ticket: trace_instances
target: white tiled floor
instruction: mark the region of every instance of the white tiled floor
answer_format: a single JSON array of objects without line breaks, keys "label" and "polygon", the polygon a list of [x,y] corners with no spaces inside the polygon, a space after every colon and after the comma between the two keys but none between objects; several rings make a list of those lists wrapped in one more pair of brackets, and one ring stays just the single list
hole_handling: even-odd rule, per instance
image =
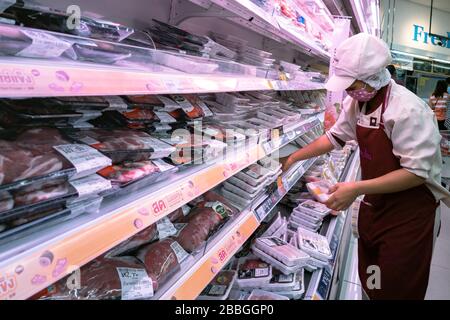
[{"label": "white tiled floor", "polygon": [[430,277],[426,298],[428,300],[443,299],[450,300],[450,209],[442,205],[441,208],[441,230],[435,246],[435,250],[433,256]]}]

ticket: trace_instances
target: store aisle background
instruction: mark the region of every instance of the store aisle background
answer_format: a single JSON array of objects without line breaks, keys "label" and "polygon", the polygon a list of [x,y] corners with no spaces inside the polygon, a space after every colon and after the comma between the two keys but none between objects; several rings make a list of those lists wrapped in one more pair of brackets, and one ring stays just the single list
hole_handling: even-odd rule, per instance
[{"label": "store aisle background", "polygon": [[435,250],[433,255],[430,278],[426,298],[427,300],[450,299],[450,209],[443,205],[441,207],[441,222],[442,224],[440,234],[437,240]]}]

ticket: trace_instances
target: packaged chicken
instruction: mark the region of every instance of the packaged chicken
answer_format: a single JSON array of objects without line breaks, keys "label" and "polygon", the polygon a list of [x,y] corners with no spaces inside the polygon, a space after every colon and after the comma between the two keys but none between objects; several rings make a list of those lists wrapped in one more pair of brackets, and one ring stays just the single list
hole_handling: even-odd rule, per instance
[{"label": "packaged chicken", "polygon": [[175,150],[175,148],[155,138],[144,132],[139,131],[119,129],[115,130],[109,130],[96,128],[94,129],[72,131],[68,132],[71,138],[88,145],[98,150],[111,158],[114,164],[126,161],[141,161],[151,159],[157,159],[167,157]]},{"label": "packaged chicken", "polygon": [[300,228],[299,227],[297,231],[298,235],[298,244],[301,249],[309,254],[314,258],[324,261],[326,261],[332,258],[332,254],[330,248],[327,238],[319,234]]},{"label": "packaged chicken", "polygon": [[65,177],[69,178],[75,175],[78,177],[86,176],[99,170],[111,164],[111,160],[94,149],[85,145],[71,144],[57,129],[47,128],[37,128],[35,129],[29,129],[13,136],[0,140],[0,189],[4,190],[8,190],[26,186],[35,182],[55,178]]},{"label": "packaged chicken", "polygon": [[268,254],[278,260],[284,264],[289,267],[300,265],[306,261],[307,257],[304,253],[300,251],[296,248],[285,241],[277,237],[265,237],[256,239],[254,246]]},{"label": "packaged chicken", "polygon": [[327,206],[321,203],[312,200],[308,200],[298,205],[298,207],[294,209],[294,212],[302,212],[309,215],[313,217],[322,218],[323,218],[329,214],[332,210],[326,207]]},{"label": "packaged chicken", "polygon": [[[152,297],[158,288],[158,284],[146,270],[145,266],[134,257],[100,257],[90,262],[82,267],[71,275],[64,278],[33,296],[32,299],[69,300],[105,300],[118,299],[125,300],[148,299]],[[67,261],[64,259],[59,259],[56,263],[55,271],[53,272],[55,277],[67,268]],[[40,280],[37,277],[31,282]]]},{"label": "packaged chicken", "polygon": [[330,198],[329,191],[331,187],[331,184],[323,180],[324,181],[316,182],[311,182],[306,184],[307,187],[309,192],[319,201],[323,203],[327,201]]},{"label": "packaged chicken", "polygon": [[225,300],[227,299],[235,281],[237,275],[236,271],[230,270],[225,270],[219,272],[210,283],[206,286],[197,299],[200,300]]},{"label": "packaged chicken", "polygon": [[239,259],[237,269],[237,276],[236,283],[239,288],[259,287],[265,285],[269,283],[272,277],[272,266],[256,257],[248,256]]}]

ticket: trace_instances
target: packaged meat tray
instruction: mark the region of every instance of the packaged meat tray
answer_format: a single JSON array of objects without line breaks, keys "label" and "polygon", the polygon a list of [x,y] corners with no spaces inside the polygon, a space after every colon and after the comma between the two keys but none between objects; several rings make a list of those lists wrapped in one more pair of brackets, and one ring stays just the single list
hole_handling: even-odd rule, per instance
[{"label": "packaged meat tray", "polygon": [[329,265],[329,263],[315,258],[314,257],[310,257],[310,259],[308,261],[308,266],[309,266],[316,269],[324,268]]},{"label": "packaged meat tray", "polygon": [[[146,108],[150,109],[157,108],[163,108],[165,107],[165,103],[156,95],[128,95],[130,96],[125,96],[123,97],[129,106],[130,105],[131,107]],[[172,105],[175,102],[171,102]]]},{"label": "packaged meat tray", "polygon": [[14,16],[23,26],[28,27],[69,34],[83,37],[87,37],[111,41],[121,41],[134,32],[134,29],[113,22],[85,17],[80,17],[79,24],[74,28],[70,28],[68,22],[70,18],[69,14],[65,12],[43,6],[34,2],[27,2],[20,1],[15,4],[4,11],[7,14]]},{"label": "packaged meat tray", "polygon": [[281,295],[293,300],[298,300],[302,298],[304,294],[305,290],[304,279],[304,269],[301,269],[296,275],[296,280],[294,288],[292,290],[282,291],[277,291],[276,294]]},{"label": "packaged meat tray", "polygon": [[321,226],[322,222],[322,221],[313,222],[313,221],[306,219],[301,216],[295,215],[291,215],[290,220],[296,223],[302,225],[300,226],[305,226],[309,228],[314,230],[319,228]]},{"label": "packaged meat tray", "polygon": [[195,199],[191,202],[189,204],[194,206],[195,207],[201,208],[205,207],[208,203],[215,202],[219,202],[225,205],[227,211],[229,211],[229,216],[235,215],[239,213],[239,210],[231,205],[226,199],[215,191],[211,190],[210,190]]},{"label": "packaged meat tray", "polygon": [[228,144],[228,145],[233,144],[238,144],[244,142],[246,138],[246,136],[230,128],[228,128],[220,124],[212,123],[203,123],[201,127],[199,127],[194,125],[194,133],[198,133],[203,135],[206,139],[212,139],[224,142]]},{"label": "packaged meat tray", "polygon": [[39,182],[12,190],[4,191],[0,194],[1,202],[4,210],[0,212],[0,223],[8,223],[36,215],[40,213],[64,206],[70,201],[81,198],[93,197],[112,188],[110,182],[97,175],[94,175],[69,181],[64,178],[59,178],[48,181]]},{"label": "packaged meat tray", "polygon": [[91,146],[111,158],[114,164],[126,161],[142,161],[150,159],[157,159],[167,157],[175,150],[175,148],[155,138],[144,132],[139,131],[122,129],[112,130],[100,129],[96,128],[87,130],[69,131],[68,134],[71,138]]},{"label": "packaged meat tray", "polygon": [[284,264],[289,267],[292,267],[306,262],[307,256],[296,248],[285,241],[277,237],[264,237],[256,239],[254,246],[268,254]]},{"label": "packaged meat tray", "polygon": [[32,29],[26,29],[13,26],[1,25],[0,28],[0,40],[2,44],[0,48],[0,55],[15,56],[34,58],[56,58],[61,56],[64,52],[72,47],[72,43],[50,34],[43,31]]},{"label": "packaged meat tray", "polygon": [[83,177],[95,172],[111,164],[111,160],[94,149],[88,146],[76,144],[72,144],[61,134],[59,130],[51,128],[36,128],[23,131],[21,133],[15,132],[11,135],[7,134],[0,141],[0,159],[2,164],[0,168],[0,190],[10,190],[25,186],[40,181],[61,177]]},{"label": "packaged meat tray", "polygon": [[119,61],[127,59],[131,57],[132,53],[129,51],[107,43],[96,42],[92,41],[89,42],[83,41],[83,43],[76,43],[72,45],[73,53],[69,57],[75,60],[81,61],[85,61],[104,64],[113,64]]},{"label": "packaged meat tray", "polygon": [[265,285],[269,283],[272,277],[272,266],[256,257],[248,256],[239,259],[237,269],[237,276],[236,283],[239,288],[257,287]]},{"label": "packaged meat tray", "polygon": [[133,162],[127,161],[120,164],[109,166],[97,172],[99,175],[109,180],[113,185],[117,186],[124,187],[134,182],[145,178],[146,182],[150,183],[154,182],[160,178],[163,172],[174,172],[176,168],[160,159],[157,160],[153,160]]},{"label": "packaged meat tray", "polygon": [[305,261],[303,264],[291,267],[285,265],[285,264],[278,260],[261,250],[254,246],[252,248],[253,253],[258,257],[272,266],[280,271],[284,274],[289,275],[287,274],[295,273],[307,263]]},{"label": "packaged meat tray", "polygon": [[267,229],[262,235],[263,237],[267,237],[271,236],[283,225],[284,221],[285,218],[282,217],[279,211],[277,215],[277,216],[271,224]]},{"label": "packaged meat tray", "polygon": [[264,189],[264,184],[263,184],[259,187],[252,188],[247,191],[233,184],[235,180],[233,180],[232,183],[226,181],[223,183],[224,189],[234,194],[245,199],[250,200],[255,199],[260,192]]},{"label": "packaged meat tray", "polygon": [[[124,256],[126,257],[101,257],[94,260],[83,266],[79,271],[77,278],[79,282],[79,286],[75,287],[67,285],[73,275],[64,278],[33,296],[32,299],[53,300],[137,300],[148,299],[152,297],[157,289],[157,283],[152,279],[150,274],[146,271],[145,266],[134,257]],[[64,270],[64,266],[62,263],[59,269]]]},{"label": "packaged meat tray", "polygon": [[236,300],[234,301],[248,300],[249,295],[250,297],[250,292],[246,291],[247,290],[232,289],[230,292],[228,300]]},{"label": "packaged meat tray", "polygon": [[294,290],[297,285],[299,279],[298,274],[302,272],[302,269],[296,273],[293,273],[286,275],[274,268],[272,272],[272,277],[269,284],[260,287],[260,289],[272,292],[285,291],[290,291]]},{"label": "packaged meat tray", "polygon": [[[241,180],[252,187],[257,187],[263,183],[265,179],[271,175],[271,172],[265,168],[258,164],[253,164],[239,172],[235,175],[233,177],[237,179]],[[246,188],[248,186],[244,185],[243,184],[242,188]]]},{"label": "packaged meat tray", "polygon": [[289,222],[290,226],[296,230],[299,228],[303,228],[313,232],[318,232],[321,226],[322,225],[320,225],[316,227],[310,227],[301,223],[299,223],[291,219]]},{"label": "packaged meat tray", "polygon": [[236,271],[227,270],[225,271],[220,271],[214,278],[205,288],[200,294],[197,300],[226,300],[228,297],[235,281],[237,275]]},{"label": "packaged meat tray", "polygon": [[323,218],[328,215],[331,211],[331,209],[327,208],[324,204],[312,200],[308,200],[298,205],[300,206],[293,210],[295,211],[299,211],[312,216],[313,217]]},{"label": "packaged meat tray", "polygon": [[305,220],[310,223],[314,224],[318,224],[322,222],[323,220],[323,218],[319,217],[315,217],[311,215],[305,214],[307,213],[297,211],[293,211],[291,215],[291,218],[296,218],[301,220]]},{"label": "packaged meat tray", "polygon": [[145,128],[147,124],[150,124],[154,122],[165,123],[175,123],[176,121],[169,113],[162,111],[152,111],[151,109],[135,107],[131,109],[112,111],[111,112],[121,124],[126,126],[130,128],[136,129]]},{"label": "packaged meat tray", "polygon": [[230,192],[224,188],[221,188],[221,193],[226,199],[232,203],[238,208],[242,210],[243,209],[250,205],[253,201],[254,200],[249,200],[241,197],[231,192]]},{"label": "packaged meat tray", "polygon": [[229,208],[224,204],[218,201],[206,202],[198,206],[191,211],[188,217],[187,224],[179,233],[176,239],[181,246],[188,252],[193,252],[203,245],[211,234],[231,216],[233,212],[231,208]]},{"label": "packaged meat tray", "polygon": [[326,261],[332,258],[332,254],[329,245],[328,240],[323,236],[313,232],[300,228],[297,229],[298,237],[298,242],[300,249],[306,252],[316,259]]},{"label": "packaged meat tray", "polygon": [[288,300],[290,299],[286,297],[281,295],[276,294],[272,292],[262,290],[258,289],[254,289],[248,298],[248,300]]},{"label": "packaged meat tray", "polygon": [[138,259],[143,262],[150,278],[153,280],[155,292],[168,278],[180,270],[180,264],[187,259],[188,259],[189,255],[176,240],[166,238],[166,239],[158,241],[143,247],[137,254]]},{"label": "packaged meat tray", "polygon": [[[42,109],[46,110],[48,109],[52,113],[58,110],[63,110],[62,112],[85,110],[92,110],[101,111],[108,108],[114,109],[114,107],[121,108],[127,107],[119,100],[116,100],[115,97],[87,96],[70,96],[66,97],[58,97],[36,98],[16,100],[22,105],[29,107],[29,111],[37,110],[41,111]],[[39,108],[35,108],[36,106],[40,106]]]}]

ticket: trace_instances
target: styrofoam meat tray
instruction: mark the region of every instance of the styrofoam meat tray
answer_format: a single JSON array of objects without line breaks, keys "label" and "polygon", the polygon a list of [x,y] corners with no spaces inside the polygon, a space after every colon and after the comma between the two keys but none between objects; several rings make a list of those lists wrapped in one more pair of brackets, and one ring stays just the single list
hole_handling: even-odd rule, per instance
[{"label": "styrofoam meat tray", "polygon": [[321,260],[326,261],[332,258],[332,254],[330,248],[327,238],[321,235],[302,228],[297,228],[298,240],[298,244],[301,249],[302,250],[307,253],[311,256],[317,259]]},{"label": "styrofoam meat tray", "polygon": [[254,244],[254,246],[268,254],[284,264],[289,267],[291,267],[303,263],[305,263],[309,256],[304,254],[304,253],[280,238],[272,236],[272,237],[257,238]]}]

